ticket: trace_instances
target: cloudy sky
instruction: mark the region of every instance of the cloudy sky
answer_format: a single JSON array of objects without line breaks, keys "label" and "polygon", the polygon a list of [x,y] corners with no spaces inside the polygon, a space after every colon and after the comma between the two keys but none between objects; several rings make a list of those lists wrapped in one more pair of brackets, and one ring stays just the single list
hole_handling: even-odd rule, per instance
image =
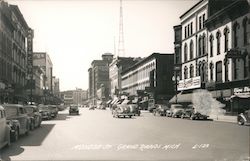
[{"label": "cloudy sky", "polygon": [[[7,2],[18,6],[28,24],[34,31],[34,52],[47,52],[51,57],[53,64],[53,71],[55,76],[60,79],[60,91],[78,88],[88,89],[88,69],[91,63],[95,59],[101,59],[101,55],[107,52],[114,53],[114,46],[118,47],[119,25],[119,17],[120,0],[7,0]],[[195,4],[199,0],[123,0],[123,19],[125,50],[125,56],[146,57],[154,52],[167,53],[174,53],[174,48],[173,44],[174,38],[173,26],[180,24],[179,17],[186,11]]]}]

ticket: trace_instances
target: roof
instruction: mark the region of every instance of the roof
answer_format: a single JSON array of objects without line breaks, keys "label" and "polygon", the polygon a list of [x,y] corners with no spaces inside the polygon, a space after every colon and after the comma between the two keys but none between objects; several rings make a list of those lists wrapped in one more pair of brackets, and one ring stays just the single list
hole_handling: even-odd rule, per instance
[{"label": "roof", "polygon": [[180,20],[182,18],[188,13],[201,3],[206,0],[201,0],[198,2],[192,7],[183,14],[180,16]]}]

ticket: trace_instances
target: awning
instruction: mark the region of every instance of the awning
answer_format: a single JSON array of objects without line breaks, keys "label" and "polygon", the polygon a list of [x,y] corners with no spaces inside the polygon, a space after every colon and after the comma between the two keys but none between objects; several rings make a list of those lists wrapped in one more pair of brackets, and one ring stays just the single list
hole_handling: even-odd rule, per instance
[{"label": "awning", "polygon": [[110,100],[105,103],[107,104],[111,103],[111,101],[113,100]]},{"label": "awning", "polygon": [[231,98],[236,98],[234,97],[243,98],[250,98],[250,93],[237,93],[239,94],[232,95]]},{"label": "awning", "polygon": [[118,98],[116,98],[110,103],[112,104],[116,103],[118,100]]},{"label": "awning", "polygon": [[[175,102],[179,103],[188,102],[192,102],[192,95],[193,93],[184,94],[180,93],[179,94],[178,93],[176,98],[176,95],[171,98],[169,101],[169,103],[177,103]],[[177,102],[176,100],[177,98]]]}]

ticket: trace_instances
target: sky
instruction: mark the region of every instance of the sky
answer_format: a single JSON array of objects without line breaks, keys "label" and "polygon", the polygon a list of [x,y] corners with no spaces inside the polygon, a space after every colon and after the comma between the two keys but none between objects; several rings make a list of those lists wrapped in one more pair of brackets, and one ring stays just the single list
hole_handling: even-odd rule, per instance
[{"label": "sky", "polygon": [[[19,8],[29,26],[34,30],[33,52],[47,52],[52,60],[54,76],[60,79],[60,91],[71,90],[77,88],[88,89],[88,70],[93,60],[101,59],[101,55],[108,52],[113,54],[117,53],[119,32],[120,4],[120,0],[6,0],[9,4],[18,5]],[[180,24],[180,16],[200,0],[123,0],[123,26],[125,54],[124,56],[129,57],[146,57],[155,52],[164,53],[174,53],[174,33],[173,26]]]}]

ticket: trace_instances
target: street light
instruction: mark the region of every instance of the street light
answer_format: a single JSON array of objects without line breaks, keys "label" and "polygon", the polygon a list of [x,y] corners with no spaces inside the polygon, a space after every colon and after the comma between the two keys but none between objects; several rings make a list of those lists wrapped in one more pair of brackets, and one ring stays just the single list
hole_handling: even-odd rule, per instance
[{"label": "street light", "polygon": [[177,89],[180,78],[179,75],[177,77],[176,71],[172,78],[172,81],[176,82],[175,83],[175,102],[177,105],[177,98],[178,100],[177,95],[177,90],[179,89]]}]

